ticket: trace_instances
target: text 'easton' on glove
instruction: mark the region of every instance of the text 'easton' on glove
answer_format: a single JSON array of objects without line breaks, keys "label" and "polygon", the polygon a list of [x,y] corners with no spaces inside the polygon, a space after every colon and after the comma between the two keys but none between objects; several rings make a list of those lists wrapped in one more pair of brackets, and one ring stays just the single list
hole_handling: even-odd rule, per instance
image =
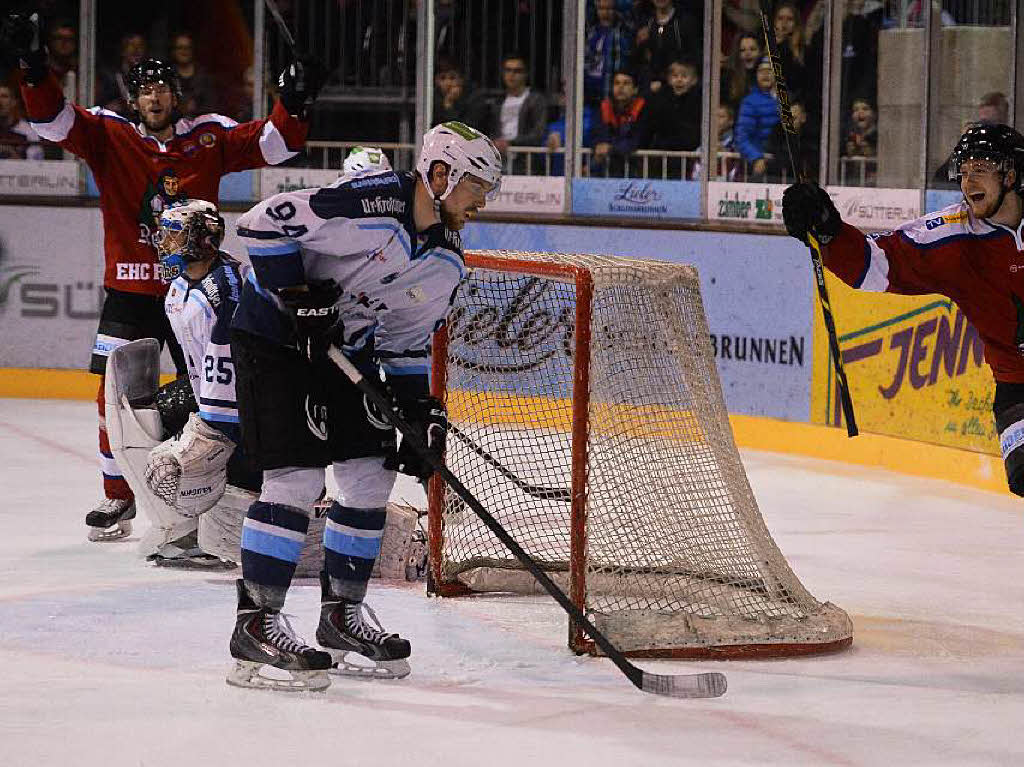
[{"label": "text 'easton' on glove", "polygon": [[[447,432],[447,415],[443,402],[427,394],[413,397],[398,397],[398,407],[407,422],[412,426],[419,429],[426,442],[427,451],[440,462],[444,460]],[[400,446],[396,453],[385,460],[384,468],[398,471],[426,482],[434,472],[433,466],[413,449],[408,438],[403,434]]]},{"label": "text 'easton' on glove", "polygon": [[300,348],[304,349],[310,340],[320,341],[326,339],[327,334],[336,324],[339,318],[338,300],[342,292],[340,286],[333,280],[310,280],[303,287],[281,289],[277,293],[293,319]]},{"label": "text 'easton' on glove", "polygon": [[805,244],[809,244],[808,233],[813,234],[821,245],[826,245],[840,233],[843,220],[827,192],[815,183],[809,182],[801,182],[792,185],[786,189],[783,195],[783,220],[788,233]]}]

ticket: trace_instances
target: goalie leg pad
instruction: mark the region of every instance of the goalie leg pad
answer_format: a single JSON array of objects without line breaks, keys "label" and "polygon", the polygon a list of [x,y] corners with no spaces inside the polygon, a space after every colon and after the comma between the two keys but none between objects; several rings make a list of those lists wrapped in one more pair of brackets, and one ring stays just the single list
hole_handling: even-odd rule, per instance
[{"label": "goalie leg pad", "polygon": [[223,560],[237,563],[241,563],[241,539],[243,522],[249,508],[259,497],[254,493],[228,484],[223,495],[214,507],[198,518],[198,545],[202,550]]}]

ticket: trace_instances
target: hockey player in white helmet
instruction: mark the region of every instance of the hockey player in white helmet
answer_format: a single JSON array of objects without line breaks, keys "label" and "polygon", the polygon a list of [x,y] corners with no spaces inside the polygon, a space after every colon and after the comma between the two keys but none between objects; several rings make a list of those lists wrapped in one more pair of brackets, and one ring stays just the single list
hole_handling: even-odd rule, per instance
[{"label": "hockey player in white helmet", "polygon": [[219,249],[224,233],[224,222],[213,202],[189,200],[165,210],[159,219],[160,235],[157,247],[163,278],[170,283],[164,304],[169,323],[186,356],[190,388],[199,413],[192,412],[179,434],[156,445],[145,458],[145,467],[139,466],[138,448],[145,447],[145,438],[133,427],[141,422],[141,414],[127,411],[122,388],[133,380],[122,372],[145,366],[131,357],[155,352],[139,342],[117,351],[114,374],[108,378],[107,420],[113,427],[112,446],[128,466],[125,477],[153,525],[142,541],[141,552],[158,565],[208,568],[234,565],[199,548],[199,517],[221,502],[227,486],[231,484],[226,503],[237,510],[252,500],[244,491],[259,491],[260,474],[249,467],[237,445],[240,441],[233,363],[229,344],[230,324],[240,296],[244,266]]},{"label": "hockey player in white helmet", "polygon": [[[409,673],[410,642],[384,630],[364,603],[368,579],[379,552],[387,502],[398,471],[426,480],[432,471],[409,447],[398,445],[394,431],[325,355],[334,344],[368,375],[385,376],[387,387],[407,419],[423,428],[434,451],[443,452],[445,415],[442,404],[428,394],[430,334],[443,323],[456,289],[466,273],[459,231],[500,187],[501,157],[488,137],[460,123],[445,123],[426,133],[416,172],[344,175],[327,187],[280,193],[258,204],[238,220],[238,234],[246,244],[253,266],[234,319],[232,337],[243,437],[247,452],[264,471],[260,498],[248,510],[242,533],[242,579],[238,581],[238,608],[229,650],[237,662],[226,680],[235,686],[319,689],[329,686],[327,671],[373,677],[397,678]],[[328,652],[308,646],[279,617],[309,526],[310,513],[330,464],[340,494],[329,510],[324,535],[325,561],[321,575],[322,601],[316,639]],[[290,681],[275,680],[259,671],[266,664],[292,672]]]},{"label": "hockey player in white helmet", "polygon": [[356,146],[350,151],[343,164],[343,173],[348,174],[370,171],[378,172],[392,170],[392,167],[385,153],[380,148]]}]

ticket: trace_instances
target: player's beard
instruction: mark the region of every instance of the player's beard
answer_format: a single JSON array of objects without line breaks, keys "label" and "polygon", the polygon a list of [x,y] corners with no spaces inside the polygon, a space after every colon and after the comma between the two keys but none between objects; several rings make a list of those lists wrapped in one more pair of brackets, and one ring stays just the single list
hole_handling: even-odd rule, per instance
[{"label": "player's beard", "polygon": [[140,113],[140,118],[149,133],[158,133],[164,130],[173,122],[174,116],[174,110],[172,109],[164,113],[159,119],[155,121],[146,113]]}]

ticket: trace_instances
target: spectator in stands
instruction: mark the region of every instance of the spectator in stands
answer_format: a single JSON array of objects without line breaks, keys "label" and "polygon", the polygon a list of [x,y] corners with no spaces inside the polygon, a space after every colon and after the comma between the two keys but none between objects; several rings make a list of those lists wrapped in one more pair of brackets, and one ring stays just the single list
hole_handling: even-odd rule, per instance
[{"label": "spectator in stands", "polygon": [[[795,99],[790,104],[795,134],[786,135],[780,120],[773,128],[771,137],[764,146],[766,157],[766,168],[764,176],[767,181],[774,183],[793,183],[793,162],[790,158],[790,152],[800,152],[795,157],[797,168],[806,180],[816,181],[819,175],[820,134],[816,124],[808,120],[808,110],[804,102]],[[760,181],[761,175],[755,172],[753,178]]]},{"label": "spectator in stands", "polygon": [[434,125],[451,121],[459,121],[476,128],[477,117],[470,115],[470,99],[465,88],[465,80],[462,73],[453,60],[447,57],[439,57],[435,72],[435,86],[433,116]]},{"label": "spectator in stands", "polygon": [[640,135],[640,119],[645,103],[644,98],[638,96],[637,76],[629,70],[619,70],[613,77],[612,98],[601,101],[600,119],[594,130],[593,158],[590,167],[591,175],[624,176],[629,162],[629,176],[637,176],[635,162],[630,159],[639,145]]},{"label": "spectator in stands", "polygon": [[845,156],[852,157],[875,157],[877,153],[877,141],[878,137],[876,113],[872,104],[867,98],[855,98],[852,103],[850,120],[851,128],[847,135],[845,145]]},{"label": "spectator in stands", "polygon": [[631,35],[622,22],[615,7],[615,0],[596,0],[596,23],[587,30],[584,55],[584,97],[588,104],[599,104],[604,98],[610,98],[613,74],[627,65],[632,48]]},{"label": "spectator in stands", "polygon": [[756,79],[756,68],[762,56],[761,39],[754,33],[743,33],[736,38],[728,60],[728,65],[721,78],[720,97],[722,103],[727,103],[735,109],[741,101],[754,87]]},{"label": "spectator in stands", "polygon": [[[548,161],[550,172],[545,167],[545,175],[558,176],[564,175],[564,152],[554,153],[566,146],[566,128],[564,82],[562,89],[555,98],[558,117],[547,126],[547,137],[544,143],[552,153]],[[588,104],[584,103],[582,110],[581,130],[582,146],[591,146],[594,123],[595,109]]]},{"label": "spectator in stands", "polygon": [[806,53],[806,42],[798,8],[793,0],[782,0],[775,8],[773,15],[773,27],[777,51],[782,67],[782,72],[791,94],[806,98],[810,85],[805,61]]},{"label": "spectator in stands", "polygon": [[841,97],[844,104],[849,103],[854,96],[867,99],[871,103],[875,103],[877,98],[878,58],[878,39],[882,10],[880,6],[869,14],[865,14],[865,0],[847,0],[842,29]]},{"label": "spectator in stands", "polygon": [[182,95],[179,104],[179,111],[184,115],[189,117],[208,112],[212,109],[215,90],[213,79],[195,62],[194,40],[191,34],[184,32],[173,37],[171,48],[171,61],[177,73]]},{"label": "spectator in stands", "polygon": [[755,88],[741,101],[735,127],[736,145],[744,160],[751,164],[751,174],[756,177],[764,177],[767,170],[767,164],[764,156],[766,151],[765,147],[772,137],[775,127],[779,122],[777,96],[775,92],[775,81],[770,57],[764,56],[757,66]]},{"label": "spectator in stands", "polygon": [[978,118],[979,122],[990,124],[1009,124],[1009,103],[1006,95],[1001,92],[996,91],[985,94],[979,103],[978,110]]},{"label": "spectator in stands", "polygon": [[[505,92],[491,107],[486,133],[493,138],[495,146],[505,156],[509,146],[523,146],[540,147],[544,145],[547,122],[547,103],[543,95],[527,86],[528,63],[524,55],[517,53],[508,53],[502,59],[502,73]],[[515,158],[511,173],[524,173],[527,165],[527,157],[522,156]]]},{"label": "spectator in stands", "polygon": [[75,98],[77,84],[76,80],[78,63],[77,32],[73,23],[68,19],[58,19],[50,27],[48,38],[49,66],[65,94],[69,98]]},{"label": "spectator in stands", "polygon": [[[736,153],[734,125],[735,119],[734,107],[727,103],[722,103],[718,106],[717,118],[718,151],[722,153]],[[722,180],[735,181],[738,175],[740,163],[736,158],[721,158],[716,167],[717,177]]]},{"label": "spectator in stands", "polygon": [[[992,124],[1009,124],[1009,105],[1006,95],[996,90],[985,94],[979,102],[977,109],[977,122]],[[959,188],[959,183],[950,180],[948,172],[949,164],[948,158],[936,171],[929,186],[933,188],[943,188],[954,189]],[[962,133],[966,131],[974,122],[969,120],[962,127]]]},{"label": "spectator in stands", "polygon": [[0,84],[0,159],[21,159],[40,160],[45,158],[40,138],[23,117],[19,95],[15,88],[6,84]]},{"label": "spectator in stands", "polygon": [[702,0],[664,0],[652,0],[652,12],[642,19],[636,34],[636,62],[640,72],[641,86],[653,93],[662,88],[662,80],[669,64],[679,58],[702,61],[703,39],[703,21]]},{"label": "spectator in stands", "polygon": [[131,111],[125,99],[127,92],[127,75],[131,68],[142,61],[147,55],[148,46],[144,36],[137,32],[128,32],[121,38],[119,52],[119,64],[115,67],[109,67],[101,71],[97,88],[97,102],[104,108],[127,117],[131,117]]},{"label": "spectator in stands", "polygon": [[[701,143],[701,92],[698,66],[694,61],[679,59],[669,64],[665,79],[668,85],[647,99],[641,119],[641,145],[646,148],[670,151],[692,151],[698,149]],[[669,162],[670,177],[681,177],[674,172],[680,169],[682,164],[677,162]]]}]

